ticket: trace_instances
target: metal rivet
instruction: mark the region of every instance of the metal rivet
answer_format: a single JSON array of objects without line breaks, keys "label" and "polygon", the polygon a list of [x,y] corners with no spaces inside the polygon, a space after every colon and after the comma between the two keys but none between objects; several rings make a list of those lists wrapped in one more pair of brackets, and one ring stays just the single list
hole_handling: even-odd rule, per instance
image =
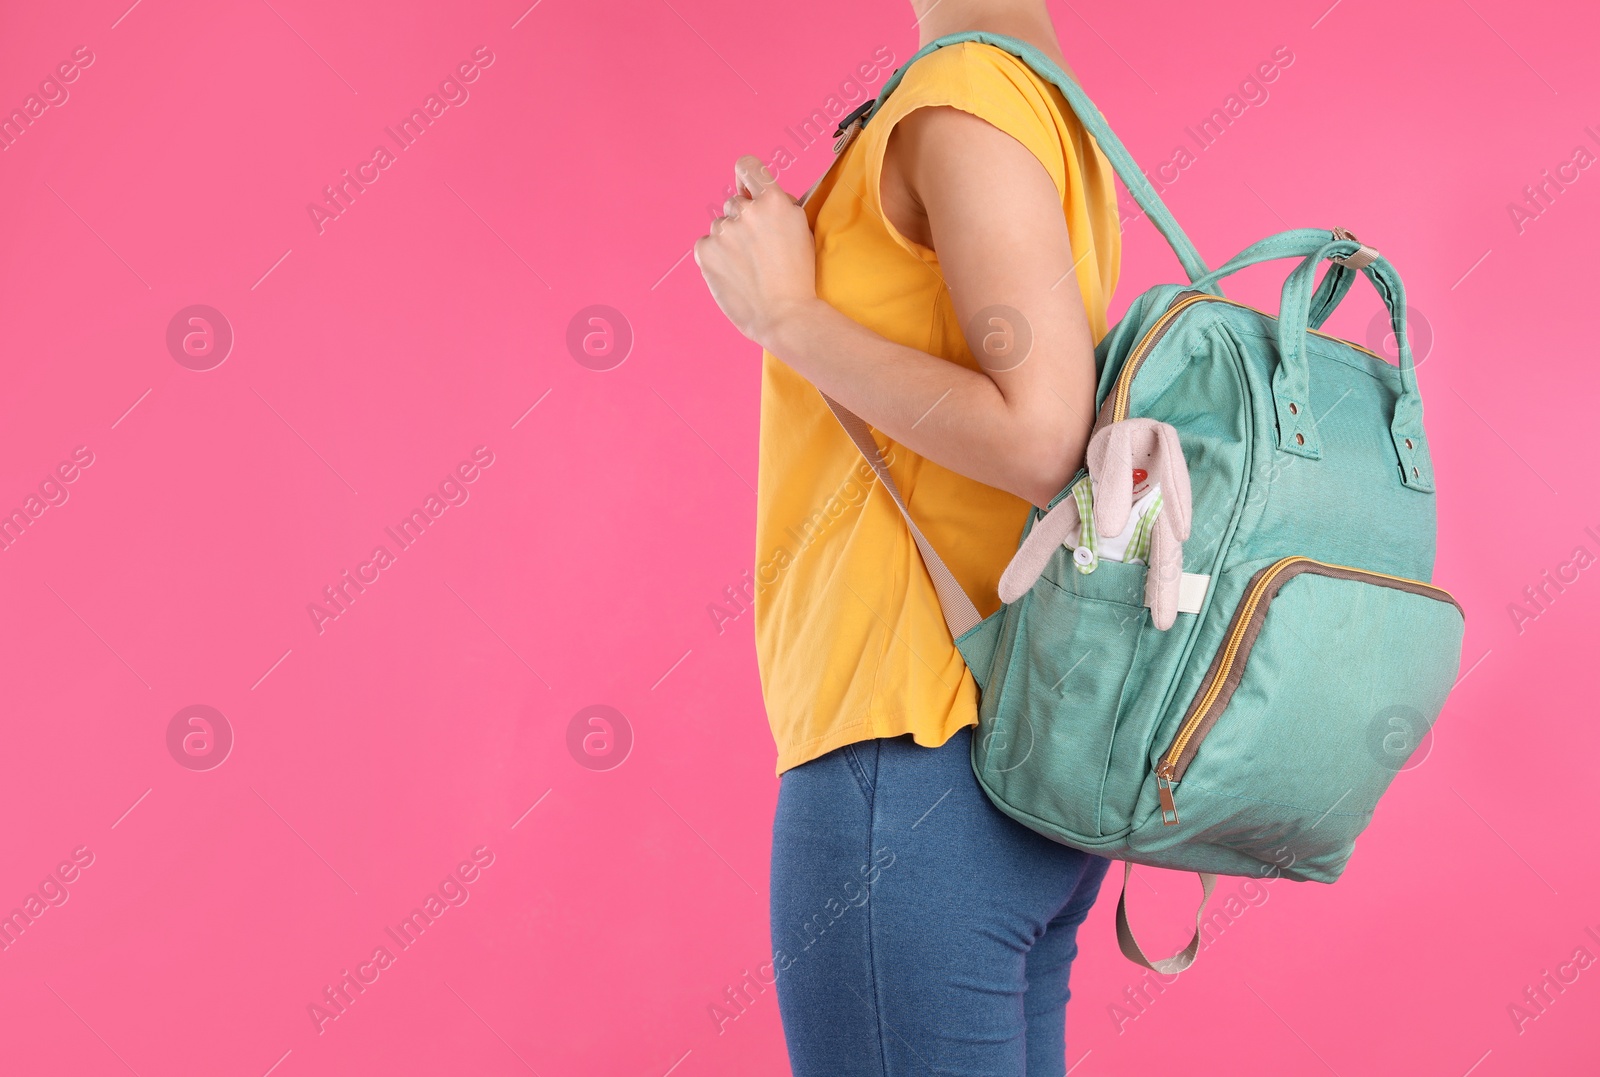
[{"label": "metal rivet", "polygon": [[1412,473],[1413,477],[1419,477],[1419,472],[1417,467],[1413,466]]},{"label": "metal rivet", "polygon": [[1303,445],[1305,441],[1304,435],[1300,433],[1296,433],[1295,438],[1297,444]]},{"label": "metal rivet", "polygon": [[1405,446],[1408,450],[1414,448],[1413,442],[1411,438],[1406,438],[1404,442]]},{"label": "metal rivet", "polygon": [[1298,415],[1298,407],[1296,403],[1290,402],[1288,405],[1288,409],[1292,415]]}]

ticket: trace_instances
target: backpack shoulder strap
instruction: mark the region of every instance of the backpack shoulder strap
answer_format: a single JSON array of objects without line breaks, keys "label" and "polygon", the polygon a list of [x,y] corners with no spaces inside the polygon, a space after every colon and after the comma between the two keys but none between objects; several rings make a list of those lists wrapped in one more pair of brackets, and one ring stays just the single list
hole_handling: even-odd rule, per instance
[{"label": "backpack shoulder strap", "polygon": [[867,424],[857,416],[823,393],[823,399],[869,465],[894,502],[907,525],[932,580],[944,617],[953,640],[958,639],[982,620],[977,609],[912,518],[895,481],[887,469]]}]

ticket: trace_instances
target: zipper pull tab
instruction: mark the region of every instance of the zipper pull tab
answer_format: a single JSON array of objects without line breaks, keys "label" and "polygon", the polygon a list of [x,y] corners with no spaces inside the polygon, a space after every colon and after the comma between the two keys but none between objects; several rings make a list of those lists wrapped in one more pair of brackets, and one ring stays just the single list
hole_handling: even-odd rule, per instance
[{"label": "zipper pull tab", "polygon": [[1158,796],[1164,825],[1169,826],[1179,824],[1179,818],[1175,805],[1172,782],[1164,773],[1158,772],[1157,777]]}]

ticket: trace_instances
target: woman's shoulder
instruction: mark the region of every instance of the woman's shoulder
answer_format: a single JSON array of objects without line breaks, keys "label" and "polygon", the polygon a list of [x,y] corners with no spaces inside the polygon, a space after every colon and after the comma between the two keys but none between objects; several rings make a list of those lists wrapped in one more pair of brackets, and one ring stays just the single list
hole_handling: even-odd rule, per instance
[{"label": "woman's shoulder", "polygon": [[996,46],[976,41],[969,41],[943,47],[919,59],[909,67],[888,104],[901,97],[904,105],[924,104],[937,99],[974,100],[1025,105],[1031,108],[1048,107],[1052,96],[1050,83],[1020,58]]},{"label": "woman's shoulder", "polygon": [[869,153],[877,156],[885,151],[890,131],[904,119],[927,107],[948,106],[972,114],[1024,144],[1045,166],[1064,197],[1068,184],[1067,155],[1076,152],[1077,124],[1059,91],[1018,57],[998,47],[980,42],[964,42],[943,47],[915,61],[865,130]]}]

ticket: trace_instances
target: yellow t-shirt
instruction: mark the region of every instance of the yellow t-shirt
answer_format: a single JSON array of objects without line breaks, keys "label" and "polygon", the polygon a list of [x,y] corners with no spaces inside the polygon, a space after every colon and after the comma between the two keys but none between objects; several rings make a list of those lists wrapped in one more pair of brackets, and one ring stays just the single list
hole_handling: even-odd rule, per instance
[{"label": "yellow t-shirt", "polygon": [[[765,704],[778,749],[778,773],[849,743],[910,733],[919,745],[937,746],[977,719],[977,688],[946,628],[932,583],[898,510],[827,408],[818,390],[780,359],[764,353],[761,406],[755,606],[755,631]],[[917,62],[807,205],[817,245],[817,294],[840,311],[890,340],[979,370],[963,336],[933,250],[904,238],[885,220],[880,201],[880,171],[889,134],[899,119],[920,107],[952,106],[977,116],[1020,141],[1044,164],[1061,195],[1081,292],[1096,341],[1106,334],[1106,307],[1120,268],[1120,236],[1112,168],[1056,90],[1015,57],[992,46],[969,42],[940,49]],[[1023,499],[947,470],[874,432],[914,518],[983,616],[998,610],[997,579],[1015,551],[1030,506]]]}]

